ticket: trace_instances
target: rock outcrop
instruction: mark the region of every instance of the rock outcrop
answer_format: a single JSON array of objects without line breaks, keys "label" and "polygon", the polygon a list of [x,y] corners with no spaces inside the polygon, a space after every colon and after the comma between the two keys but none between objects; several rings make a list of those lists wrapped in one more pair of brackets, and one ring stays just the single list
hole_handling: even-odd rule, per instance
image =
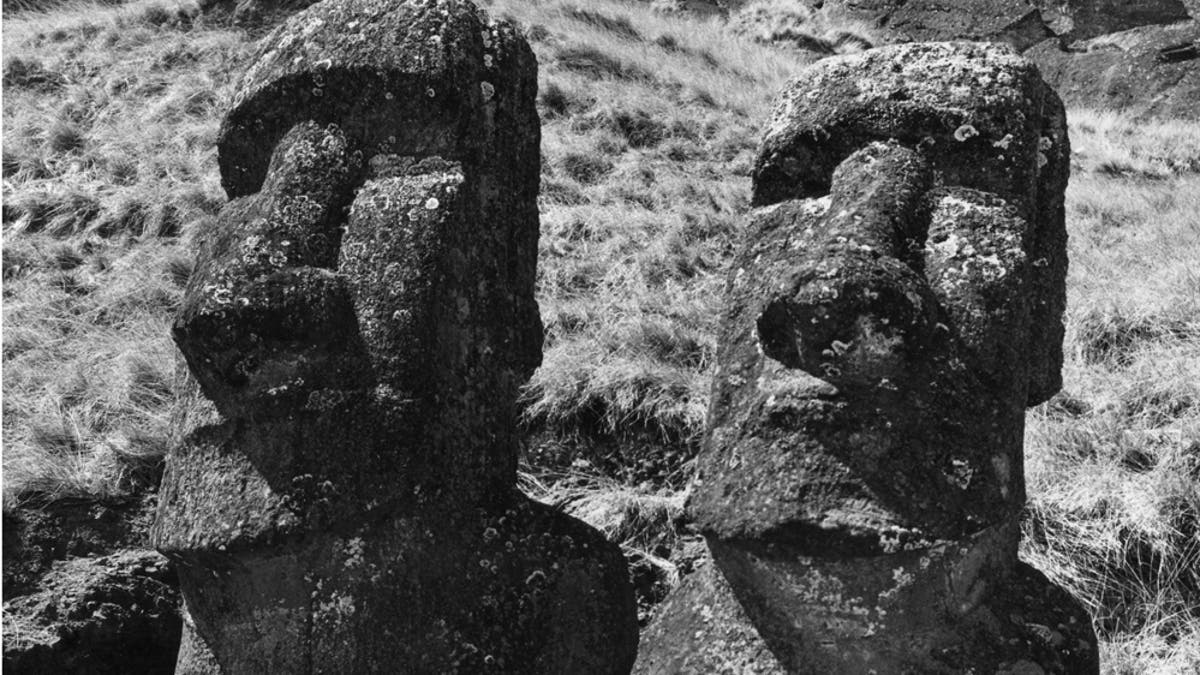
[{"label": "rock outcrop", "polygon": [[1168,25],[1189,19],[1188,0],[1038,0],[1043,20],[1055,34],[1069,40],[1085,40],[1107,34],[1145,26]]},{"label": "rock outcrop", "polygon": [[899,43],[919,41],[965,40],[1007,43],[1021,51],[1041,68],[1045,77],[1070,106],[1122,110],[1138,116],[1195,119],[1200,115],[1200,68],[1200,26],[1195,19],[1200,11],[1200,0],[1151,0],[1143,3],[1118,0],[968,0],[950,3],[931,0],[782,0],[775,2],[747,3],[731,13],[731,29],[743,31],[746,24],[772,26],[771,18],[782,25],[795,24],[795,28],[777,31],[783,39],[767,41],[828,55],[854,51],[855,44],[838,45],[838,27],[849,19],[871,27],[869,42]]},{"label": "rock outcrop", "polygon": [[144,549],[148,547],[148,532],[153,521],[156,495],[148,494],[137,500],[118,500],[106,502],[64,499],[49,503],[35,503],[29,506],[19,506],[5,511],[3,517],[3,596],[6,601],[36,591],[43,575],[58,561],[81,557],[99,557],[128,549]]},{"label": "rock outcrop", "polygon": [[635,608],[622,553],[592,528],[523,496],[516,488],[516,392],[540,362],[542,329],[533,292],[538,238],[539,125],[535,107],[536,63],[528,45],[505,23],[492,22],[466,0],[327,0],[294,16],[265,39],[219,132],[219,162],[224,187],[232,199],[202,250],[174,328],[175,338],[205,394],[215,403],[225,422],[194,431],[169,457],[154,535],[157,548],[178,563],[187,612],[178,672],[424,672],[621,673],[630,669],[638,643]]},{"label": "rock outcrop", "polygon": [[1120,109],[1141,117],[1166,117],[1200,121],[1200,24],[1194,21],[1167,26],[1148,26],[1103,36],[1065,46],[1055,41],[1047,41],[1029,50],[1026,55],[1036,62],[1047,81],[1052,84],[1068,105],[1102,109]]},{"label": "rock outcrop", "polygon": [[211,16],[222,16],[236,24],[249,25],[268,23],[273,19],[303,10],[319,0],[200,0],[197,7],[203,14]]},{"label": "rock outcrop", "polygon": [[1018,520],[1025,498],[1022,456],[1024,408],[1048,399],[1059,388],[1067,259],[1063,201],[1070,156],[1062,104],[1028,60],[999,45],[936,43],[892,47],[818,62],[791,83],[778,103],[755,164],[751,222],[729,280],[708,429],[688,510],[707,540],[713,562],[668,599],[645,638],[636,673],[1035,673],[1096,673],[1096,641],[1082,606],[1017,558]]},{"label": "rock outcrop", "polygon": [[4,602],[4,670],[27,675],[154,673],[170,673],[175,662],[181,627],[175,573],[166,559],[151,550],[128,550],[101,557],[57,561],[40,581],[37,591]]},{"label": "rock outcrop", "polygon": [[1105,34],[1148,25],[1165,25],[1186,20],[1190,17],[1184,0],[1025,0],[960,0],[951,3],[940,0],[805,0],[809,5],[869,23],[898,41],[921,41],[957,39],[1007,42],[1022,50],[1050,37],[1057,37],[1067,41],[1088,39]]},{"label": "rock outcrop", "polygon": [[4,666],[21,673],[167,673],[173,670],[180,632],[178,580],[167,560],[147,549],[156,496],[150,493],[141,499],[108,501],[68,500],[19,506],[4,512],[3,538]]}]

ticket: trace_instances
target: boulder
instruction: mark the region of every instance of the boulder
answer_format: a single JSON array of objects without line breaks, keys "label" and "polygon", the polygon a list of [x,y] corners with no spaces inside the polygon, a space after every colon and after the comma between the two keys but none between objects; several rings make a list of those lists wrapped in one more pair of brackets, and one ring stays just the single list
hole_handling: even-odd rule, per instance
[{"label": "boulder", "polygon": [[656,11],[667,13],[687,13],[692,15],[706,18],[711,17],[725,17],[729,15],[731,7],[738,4],[737,0],[647,0]]},{"label": "boulder", "polygon": [[200,0],[197,7],[204,15],[220,17],[237,24],[251,26],[270,22],[286,15],[297,12],[313,4],[319,0]]},{"label": "boulder", "polygon": [[1187,3],[1193,0],[1069,0],[1064,3],[1059,0],[1039,0],[1044,18],[1055,34],[1071,41],[1088,39],[1111,33],[1147,26],[1166,25],[1188,20],[1189,14]]},{"label": "boulder", "polygon": [[950,3],[938,0],[806,0],[811,6],[820,7],[825,11],[872,24],[893,41],[977,40],[1008,42],[1021,51],[1051,37],[1060,37],[1069,41],[1087,39],[1112,32],[1150,25],[1163,25],[1188,20],[1188,11],[1184,0],[1152,0],[1133,2],[1125,0],[966,0]]},{"label": "boulder", "polygon": [[36,591],[4,602],[4,669],[29,675],[148,673],[171,673],[175,663],[181,628],[177,582],[170,562],[153,551],[127,550],[100,557],[59,561],[40,579]]},{"label": "boulder", "polygon": [[57,561],[86,556],[97,557],[128,548],[145,548],[148,544],[148,534],[154,515],[156,495],[150,494],[138,500],[114,500],[104,501],[63,499],[48,503],[31,503],[5,510],[3,517],[3,598],[8,599],[34,592],[42,575]]},{"label": "boulder", "polygon": [[1123,110],[1140,117],[1200,119],[1200,25],[1193,21],[1169,26],[1147,26],[1075,43],[1066,48],[1057,41],[1046,41],[1025,53],[1037,64],[1044,77],[1058,92],[1068,105],[1092,108]]},{"label": "boulder", "polygon": [[[741,672],[743,654],[763,654],[754,662],[770,673],[1011,672],[1029,666],[1057,674],[1098,672],[1095,638],[1082,606],[1016,558],[1024,494],[1023,461],[1024,408],[1044,401],[1060,388],[1067,258],[1063,202],[1070,156],[1063,106],[1030,63],[1005,46],[973,43],[926,43],[877,49],[852,57],[833,57],[809,67],[780,95],[753,170],[752,210],[744,243],[732,267],[718,341],[717,370],[704,443],[687,509],[712,551],[712,569],[667,604],[646,639],[635,672]],[[1044,625],[1060,633],[1060,639],[1042,640]]]}]

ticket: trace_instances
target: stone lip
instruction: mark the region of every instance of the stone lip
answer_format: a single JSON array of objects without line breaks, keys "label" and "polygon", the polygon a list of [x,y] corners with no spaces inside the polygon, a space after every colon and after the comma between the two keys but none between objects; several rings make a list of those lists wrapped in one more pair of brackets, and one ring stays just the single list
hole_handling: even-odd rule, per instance
[{"label": "stone lip", "polygon": [[158,501],[158,515],[151,533],[155,545],[162,551],[236,551],[289,546],[317,532],[351,532],[360,526],[455,503],[467,508],[485,506],[507,492],[515,477],[515,461],[507,451],[481,471],[475,464],[486,455],[470,456],[462,445],[447,447],[429,443],[430,433],[411,421],[436,418],[439,412],[431,404],[390,398],[373,391],[318,391],[307,408],[291,409],[289,416],[230,422],[198,428],[172,451]]}]

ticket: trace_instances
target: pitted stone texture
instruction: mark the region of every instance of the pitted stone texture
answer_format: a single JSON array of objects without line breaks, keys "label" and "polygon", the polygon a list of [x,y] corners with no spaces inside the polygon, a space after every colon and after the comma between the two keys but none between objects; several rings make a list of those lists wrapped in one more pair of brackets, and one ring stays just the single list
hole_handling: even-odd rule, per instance
[{"label": "pitted stone texture", "polygon": [[[181,575],[181,585],[198,630],[205,633],[199,652],[222,664],[234,664],[239,672],[588,673],[627,673],[636,649],[636,624],[631,616],[628,631],[596,631],[633,610],[614,589],[628,584],[622,554],[593,529],[514,492],[495,504],[463,512],[432,508],[338,534],[330,533],[272,547],[210,554],[203,566],[190,566]],[[225,619],[206,624],[201,617],[219,615]],[[225,582],[214,583],[214,572]]]},{"label": "pitted stone texture", "polygon": [[[1024,505],[1023,444],[1024,408],[1056,391],[1061,349],[1061,316],[1066,257],[1062,205],[1067,153],[1062,107],[1031,65],[1005,48],[965,43],[895,47],[815,65],[788,86],[767,131],[754,172],[755,209],[729,277],[707,433],[687,509],[713,551],[713,579],[690,586],[691,599],[667,605],[638,663],[642,673],[669,663],[683,670],[724,663],[717,629],[756,650],[766,646],[782,673],[1005,672],[1024,662],[1056,674],[1096,672],[1095,637],[1080,605],[1017,561],[1020,513]],[[1003,622],[1009,616],[1070,627],[1071,639],[1044,646],[1029,639],[1037,630]],[[711,607],[721,607],[720,621],[710,626]]]},{"label": "pitted stone texture", "polygon": [[1200,23],[1195,20],[1166,26],[1146,26],[1071,44],[1069,49],[1049,40],[1026,53],[1037,63],[1043,75],[1069,106],[1120,110],[1139,119],[1180,119],[1195,123],[1200,119]]},{"label": "pitted stone texture", "polygon": [[1047,38],[1058,37],[1068,40],[1089,39],[1103,34],[1150,25],[1164,25],[1187,20],[1189,0],[959,0],[950,3],[937,0],[806,0],[810,4],[852,19],[869,22],[891,42],[961,40],[1005,42],[1023,50]]},{"label": "pitted stone texture", "polygon": [[781,546],[713,546],[714,561],[688,578],[661,606],[657,620],[645,631],[634,673],[792,675],[925,673],[936,674],[1031,672],[1068,674],[1098,672],[1098,656],[1089,616],[1068,594],[1030,566],[1017,562],[995,577],[999,561],[986,558],[986,536],[967,546],[947,542],[925,550],[890,556],[839,559],[800,554]]},{"label": "pitted stone texture", "polygon": [[466,0],[327,0],[295,16],[267,37],[221,130],[220,165],[230,201],[205,239],[173,333],[203,392],[215,403],[225,422],[196,430],[171,451],[153,537],[159,549],[180,563],[187,610],[179,672],[627,673],[637,649],[636,609],[621,551],[592,528],[515,493],[517,391],[540,363],[542,331],[535,298],[540,130],[536,112],[536,63],[527,44],[508,25],[492,23]]},{"label": "pitted stone texture", "polygon": [[778,101],[754,169],[753,204],[766,205],[792,198],[817,197],[827,193],[834,169],[848,156],[871,141],[894,139],[923,153],[941,184],[989,192],[1007,201],[1032,227],[1031,248],[1040,252],[1031,282],[1037,302],[1031,309],[1034,335],[1027,347],[1032,365],[1029,404],[1041,403],[1060,388],[1066,270],[1064,193],[1069,171],[1069,144],[1062,104],[1031,63],[1003,45],[932,43],[881,48],[860,54],[826,59],[812,66],[790,84]]},{"label": "pitted stone texture", "polygon": [[1107,34],[1145,26],[1166,25],[1188,20],[1190,11],[1194,17],[1195,8],[1188,5],[1196,0],[1139,0],[1132,2],[1124,0],[1040,0],[1043,16],[1055,34],[1070,40],[1084,40]]},{"label": "pitted stone texture", "polygon": [[221,212],[219,226],[204,237],[175,328],[176,338],[203,391],[227,418],[246,417],[282,407],[289,399],[303,401],[308,392],[325,388],[361,387],[369,376],[362,345],[354,330],[354,315],[345,281],[332,272],[338,255],[344,211],[363,172],[361,153],[351,149],[343,131],[336,125],[322,126],[310,121],[294,127],[273,152],[271,177],[261,192],[231,201]]},{"label": "pitted stone texture", "polygon": [[789,671],[775,656],[754,625],[724,575],[710,563],[686,578],[682,585],[670,594],[658,610],[658,619],[647,628],[642,637],[643,645],[634,668],[635,673],[650,675],[665,673],[684,675],[786,675]]},{"label": "pitted stone texture", "polygon": [[[299,122],[337,123],[367,155],[390,154],[437,156],[471,165],[487,154],[509,158],[513,152],[536,152],[539,144],[528,141],[537,119],[523,110],[526,136],[509,134],[506,121],[489,119],[496,108],[502,117],[508,103],[521,100],[537,83],[527,77],[535,58],[528,46],[507,24],[491,22],[466,0],[419,1],[357,0],[318,3],[279,26],[262,41],[252,66],[243,77],[218,138],[219,162],[226,191],[233,198],[256,192],[266,176],[268,161],[280,138]],[[497,125],[507,133],[494,136]]]},{"label": "pitted stone texture", "polygon": [[[929,200],[933,171],[918,152],[894,143],[873,143],[844,161],[834,173],[832,195],[816,200],[793,200],[759,210],[753,218],[747,248],[736,258],[718,350],[718,369],[706,448],[700,460],[701,483],[693,492],[691,506],[699,524],[719,537],[814,541],[861,555],[972,533],[1014,517],[1025,501],[1020,465],[1027,364],[1014,364],[1017,349],[1027,341],[1025,222],[1003,207],[979,209],[964,197]],[[1000,327],[1003,333],[978,335],[980,328]],[[943,214],[945,201],[961,211]]]},{"label": "pitted stone texture", "polygon": [[96,558],[79,558],[57,561],[39,581],[37,592],[4,600],[4,671],[34,675],[58,675],[62,673],[119,674],[133,672],[156,673],[170,671],[180,633],[178,581],[170,562],[151,550],[127,549]]},{"label": "pitted stone texture", "polygon": [[1042,25],[1040,13],[1036,3],[1029,0],[958,0],[952,4],[933,0],[833,0],[825,3],[853,18],[872,22],[896,38],[915,41],[962,40],[993,40],[1010,42],[1020,49],[1047,36],[1048,32]]}]

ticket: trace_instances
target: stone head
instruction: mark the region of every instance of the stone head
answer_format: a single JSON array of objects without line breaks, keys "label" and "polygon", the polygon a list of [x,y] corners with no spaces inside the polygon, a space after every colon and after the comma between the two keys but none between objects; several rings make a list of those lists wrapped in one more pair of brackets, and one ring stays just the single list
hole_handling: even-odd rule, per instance
[{"label": "stone head", "polygon": [[1059,388],[1066,254],[1062,203],[1069,158],[1062,105],[1031,64],[1005,46],[924,43],[820,61],[790,85],[778,103],[755,164],[749,243],[734,265],[722,328],[708,436],[691,508],[705,530],[723,539],[765,539],[823,551],[884,552],[975,532],[1007,519],[1025,503],[1021,451],[1024,407],[1046,399]]}]

